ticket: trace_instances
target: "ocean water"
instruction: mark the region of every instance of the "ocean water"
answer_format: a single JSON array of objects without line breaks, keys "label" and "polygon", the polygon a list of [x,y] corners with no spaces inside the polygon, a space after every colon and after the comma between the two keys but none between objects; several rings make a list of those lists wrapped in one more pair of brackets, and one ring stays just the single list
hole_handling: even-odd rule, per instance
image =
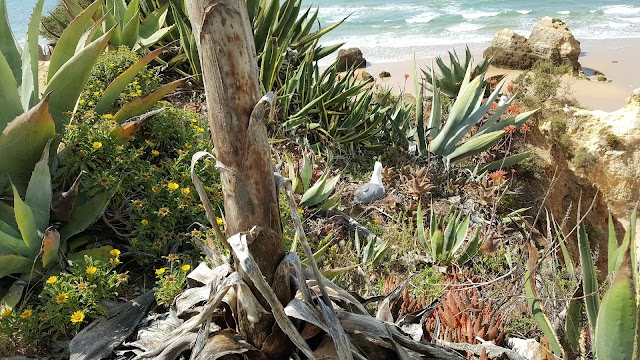
[{"label": "ocean water", "polygon": [[[11,28],[16,39],[21,44],[23,44],[27,32],[29,19],[37,2],[36,0],[6,0],[7,11]],[[43,15],[47,13],[54,8],[57,3],[57,0],[45,0],[43,8]],[[41,38],[41,44],[43,41]]]},{"label": "ocean water", "polygon": [[444,54],[451,49],[463,49],[466,43],[473,52],[480,52],[487,47],[496,32],[508,27],[527,38],[535,24],[544,16],[560,18],[568,24],[569,28],[578,40],[640,38],[640,0],[568,0],[564,1],[544,0],[509,0],[307,0],[302,0],[305,7],[319,7],[319,20],[322,26],[327,26],[348,16],[345,22],[336,29],[323,37],[322,44],[345,43],[345,47],[359,47],[369,62],[387,62],[412,59],[414,54],[420,59]]}]

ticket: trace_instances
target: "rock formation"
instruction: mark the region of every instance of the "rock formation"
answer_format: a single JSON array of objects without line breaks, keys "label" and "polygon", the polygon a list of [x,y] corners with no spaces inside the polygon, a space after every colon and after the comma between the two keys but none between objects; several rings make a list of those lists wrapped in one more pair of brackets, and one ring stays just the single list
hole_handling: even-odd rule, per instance
[{"label": "rock formation", "polygon": [[496,33],[491,46],[484,51],[483,57],[493,57],[492,64],[496,66],[512,69],[527,70],[534,66],[537,62],[548,60],[560,64],[569,62],[576,73],[581,67],[578,61],[580,50],[580,42],[576,40],[564,22],[556,18],[544,17],[534,28],[528,39],[510,29],[505,29]]},{"label": "rock formation", "polygon": [[352,68],[362,68],[366,67],[366,62],[360,49],[358,48],[351,48],[347,49],[340,49],[337,56],[337,70],[340,72],[346,71]]},{"label": "rock formation", "polygon": [[576,144],[580,144],[584,149],[595,156],[596,163],[581,175],[596,185],[603,193],[612,212],[623,219],[628,217],[635,205],[640,199],[640,89],[636,89],[628,100],[628,104],[619,110],[612,112],[581,110],[576,111],[570,124],[569,131]]}]

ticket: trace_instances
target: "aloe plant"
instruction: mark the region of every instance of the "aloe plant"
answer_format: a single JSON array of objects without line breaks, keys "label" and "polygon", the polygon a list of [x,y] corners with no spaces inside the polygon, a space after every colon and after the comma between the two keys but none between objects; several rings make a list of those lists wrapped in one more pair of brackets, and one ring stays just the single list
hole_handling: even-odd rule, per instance
[{"label": "aloe plant", "polygon": [[[432,87],[434,88],[431,114],[426,125],[422,113],[423,101],[422,90],[416,80],[417,127],[418,151],[424,155],[428,153],[443,156],[450,163],[456,163],[478,154],[488,149],[500,140],[505,133],[504,128],[510,125],[520,126],[526,122],[538,109],[523,113],[501,120],[501,116],[505,113],[515,97],[510,99],[485,120],[487,114],[501,91],[504,81],[497,85],[494,91],[484,100],[485,84],[483,75],[471,79],[472,64],[469,63],[456,98],[448,112],[446,120],[442,121],[442,113],[441,92],[437,87],[432,70]],[[473,128],[478,128],[475,133],[469,135]]]},{"label": "aloe plant", "polygon": [[429,228],[425,229],[421,203],[417,210],[417,234],[420,241],[435,262],[446,264],[455,263],[459,265],[463,265],[476,255],[480,248],[479,233],[479,229],[476,230],[464,249],[462,245],[469,235],[468,231],[469,229],[470,217],[469,215],[464,218],[458,212],[450,212],[447,216],[439,217],[431,206],[429,221]]}]

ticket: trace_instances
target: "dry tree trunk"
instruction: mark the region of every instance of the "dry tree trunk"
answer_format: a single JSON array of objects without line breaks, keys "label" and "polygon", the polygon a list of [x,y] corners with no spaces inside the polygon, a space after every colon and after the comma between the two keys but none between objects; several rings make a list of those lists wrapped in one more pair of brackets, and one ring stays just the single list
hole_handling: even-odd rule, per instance
[{"label": "dry tree trunk", "polygon": [[[275,270],[285,254],[278,204],[266,127],[263,121],[250,121],[251,113],[261,96],[253,35],[244,0],[188,0],[187,5],[188,11],[199,52],[209,116],[209,124],[215,149],[215,154],[220,170],[225,213],[226,234],[235,234],[248,231],[255,225],[261,228],[260,234],[248,247],[267,281],[274,289],[281,303],[287,304],[291,297],[287,279],[274,279]],[[291,348],[290,344],[278,329],[273,330],[274,320],[269,314],[256,324],[249,323],[246,319],[239,324],[240,330],[248,341],[272,358],[284,356]],[[252,286],[252,291],[266,310],[270,310],[260,293]],[[245,274],[241,274],[247,284],[253,284]]]}]

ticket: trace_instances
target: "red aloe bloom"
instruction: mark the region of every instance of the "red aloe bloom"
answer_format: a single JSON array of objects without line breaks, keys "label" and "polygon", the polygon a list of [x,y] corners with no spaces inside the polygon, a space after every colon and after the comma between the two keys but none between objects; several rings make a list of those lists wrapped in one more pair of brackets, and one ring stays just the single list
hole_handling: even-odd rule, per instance
[{"label": "red aloe bloom", "polygon": [[409,74],[405,73],[404,76],[404,77],[406,81],[409,77]]},{"label": "red aloe bloom", "polygon": [[507,172],[503,170],[498,170],[494,172],[493,172],[488,175],[491,180],[495,182],[493,183],[500,183],[504,182],[506,178]]},{"label": "red aloe bloom", "polygon": [[514,88],[515,88],[514,84],[509,84],[507,87],[508,92],[512,93],[514,92]]},{"label": "red aloe bloom", "polygon": [[517,127],[514,125],[509,125],[504,128],[504,129],[508,134],[512,134],[516,132],[517,131]]},{"label": "red aloe bloom", "polygon": [[520,129],[520,132],[524,134],[526,134],[531,130],[529,126],[527,124],[523,124]]},{"label": "red aloe bloom", "polygon": [[515,105],[511,105],[507,108],[507,112],[513,113],[513,114],[517,115],[521,113],[521,110]]}]

